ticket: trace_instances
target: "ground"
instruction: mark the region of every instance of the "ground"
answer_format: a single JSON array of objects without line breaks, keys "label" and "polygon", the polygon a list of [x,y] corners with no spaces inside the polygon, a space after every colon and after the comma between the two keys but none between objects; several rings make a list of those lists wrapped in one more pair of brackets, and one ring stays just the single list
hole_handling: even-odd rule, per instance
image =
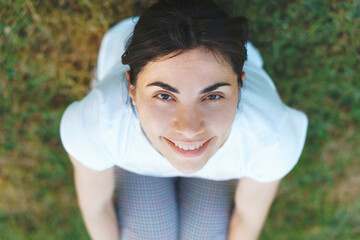
[{"label": "ground", "polygon": [[[91,72],[96,62],[97,53],[101,39],[106,30],[123,18],[139,14],[142,8],[148,6],[150,1],[123,0],[44,1],[24,0],[9,1],[0,0],[0,190],[1,194],[0,209],[0,239],[89,239],[78,208],[72,177],[72,167],[59,140],[59,121],[64,110],[69,103],[84,96],[89,90]],[[282,182],[279,192],[260,239],[357,239],[360,235],[360,163],[360,130],[360,84],[358,75],[360,54],[360,2],[332,0],[322,1],[311,0],[273,1],[248,0],[244,1],[218,0],[222,4],[229,7],[234,15],[244,15],[250,19],[250,39],[260,50],[264,58],[265,68],[273,79],[284,102],[293,107],[303,110],[309,116],[309,129],[305,148],[299,163]]]}]

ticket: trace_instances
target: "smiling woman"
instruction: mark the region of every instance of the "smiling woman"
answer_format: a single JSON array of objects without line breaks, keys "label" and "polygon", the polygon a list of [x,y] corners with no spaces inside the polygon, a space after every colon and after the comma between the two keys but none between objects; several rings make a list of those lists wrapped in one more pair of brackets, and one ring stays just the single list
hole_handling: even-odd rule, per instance
[{"label": "smiling woman", "polygon": [[[82,100],[71,104],[63,115],[60,129],[62,142],[74,166],[75,180],[80,207],[88,230],[93,239],[257,239],[260,233],[280,181],[297,163],[303,148],[307,126],[307,118],[304,114],[283,104],[272,81],[263,69],[260,53],[247,41],[248,21],[243,17],[232,18],[210,0],[159,0],[139,17],[124,20],[108,31],[103,40],[99,51],[96,87]],[[111,201],[115,187],[116,178],[116,211]]]},{"label": "smiling woman", "polygon": [[[235,118],[240,88],[237,82],[237,76],[232,70],[231,65],[216,58],[211,51],[201,48],[197,48],[172,58],[166,55],[157,61],[147,64],[137,78],[136,87],[130,84],[130,94],[133,104],[137,109],[143,132],[152,145],[156,149],[178,170],[185,173],[194,173],[201,169],[215,152],[222,146],[228,137]],[[131,72],[127,70],[129,80]]]}]

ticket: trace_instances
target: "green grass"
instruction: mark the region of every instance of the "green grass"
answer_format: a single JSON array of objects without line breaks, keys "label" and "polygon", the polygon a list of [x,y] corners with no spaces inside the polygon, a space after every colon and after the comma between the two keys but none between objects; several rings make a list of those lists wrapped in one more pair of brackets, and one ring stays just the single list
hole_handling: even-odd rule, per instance
[{"label": "green grass", "polygon": [[[82,98],[89,90],[90,73],[95,64],[100,41],[107,29],[123,18],[139,14],[139,7],[149,5],[148,1],[117,1],[113,0],[97,1],[40,1],[22,0],[10,1],[0,0],[0,201],[0,239],[89,239],[78,209],[72,177],[72,168],[60,143],[58,128],[61,115],[67,105],[74,100]],[[309,129],[305,149],[298,165],[283,181],[277,198],[272,208],[261,239],[360,239],[360,164],[360,130],[360,83],[358,74],[360,70],[360,3],[356,1],[318,1],[314,0],[274,1],[247,0],[243,1],[218,0],[231,8],[234,15],[241,14],[247,16],[251,23],[251,41],[261,50],[265,63],[265,68],[273,79],[285,103],[306,112],[309,118]]]}]

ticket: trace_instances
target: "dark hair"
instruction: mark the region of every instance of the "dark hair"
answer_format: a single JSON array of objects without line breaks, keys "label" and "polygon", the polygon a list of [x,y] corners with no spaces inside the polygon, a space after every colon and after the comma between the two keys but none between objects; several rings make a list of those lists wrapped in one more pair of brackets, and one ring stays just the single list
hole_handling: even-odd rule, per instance
[{"label": "dark hair", "polygon": [[135,27],[133,34],[126,44],[126,50],[122,57],[122,63],[130,66],[130,84],[136,85],[137,76],[149,61],[155,61],[160,58],[169,54],[174,53],[173,57],[190,50],[202,47],[221,57],[231,65],[238,78],[238,82],[240,86],[242,85],[241,76],[243,66],[247,56],[245,45],[248,39],[248,20],[243,17],[231,17],[222,9],[211,0],[159,0],[143,13],[140,17]]}]

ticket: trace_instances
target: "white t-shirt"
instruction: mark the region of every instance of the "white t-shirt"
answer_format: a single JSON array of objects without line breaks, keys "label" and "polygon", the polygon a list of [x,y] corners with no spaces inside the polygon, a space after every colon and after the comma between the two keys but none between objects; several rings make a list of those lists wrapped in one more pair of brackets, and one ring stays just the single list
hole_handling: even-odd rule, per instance
[{"label": "white t-shirt", "polygon": [[[308,122],[305,114],[283,104],[272,81],[262,67],[262,60],[260,55],[252,45],[248,43],[248,60],[245,64],[244,69],[246,76],[241,92],[239,107],[229,137],[221,148],[213,155],[202,169],[195,173],[189,174],[182,173],[173,167],[150,143],[141,131],[139,119],[135,115],[128,100],[125,72],[129,68],[118,62],[123,50],[123,45],[117,44],[119,51],[114,46],[114,42],[119,41],[117,34],[122,35],[121,43],[131,32],[137,19],[127,19],[112,28],[105,36],[100,49],[98,67],[101,82],[84,98],[71,104],[64,113],[61,121],[60,132],[61,140],[66,151],[76,159],[88,167],[95,170],[103,170],[114,166],[118,166],[129,171],[145,175],[163,177],[196,177],[215,180],[239,179],[243,177],[248,177],[261,182],[273,181],[284,177],[296,164],[301,154],[305,140]],[[110,57],[116,54],[116,59]]]}]

